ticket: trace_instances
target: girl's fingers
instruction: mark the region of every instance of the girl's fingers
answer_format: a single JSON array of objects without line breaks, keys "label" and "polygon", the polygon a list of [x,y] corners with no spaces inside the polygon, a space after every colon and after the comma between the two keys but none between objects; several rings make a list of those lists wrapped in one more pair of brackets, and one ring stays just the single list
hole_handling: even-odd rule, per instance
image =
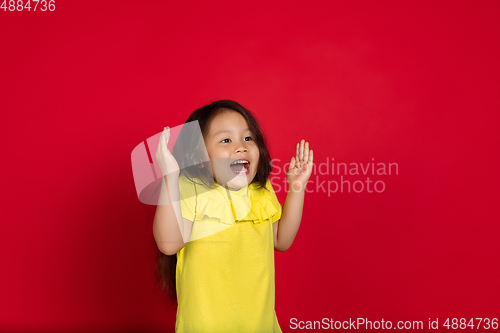
[{"label": "girl's fingers", "polygon": [[304,158],[304,140],[305,142],[304,138],[302,141],[301,139],[300,152],[299,160],[302,162]]},{"label": "girl's fingers", "polygon": [[162,154],[163,146],[163,139],[164,133],[163,131],[161,135],[160,133],[160,137],[156,154],[157,162],[160,163],[160,162],[162,159],[163,152]]},{"label": "girl's fingers", "polygon": [[162,149],[167,149],[168,138],[167,137],[166,138],[167,134],[166,130],[164,130],[161,135],[160,140],[161,149],[164,150]]},{"label": "girl's fingers", "polygon": [[308,164],[311,165],[313,164],[313,150],[310,150],[310,152]]},{"label": "girl's fingers", "polygon": [[292,157],[291,160],[289,167],[289,170],[292,170],[295,166],[295,157]]},{"label": "girl's fingers", "polygon": [[299,143],[297,143],[296,148],[296,158],[300,157],[299,156]]},{"label": "girl's fingers", "polygon": [[302,160],[301,159],[301,157],[300,159],[302,147],[301,145],[302,141],[299,141],[299,148],[297,156],[298,161]]},{"label": "girl's fingers", "polygon": [[302,162],[306,163],[308,162],[309,150],[309,143],[307,142],[305,142],[304,153],[304,161]]},{"label": "girl's fingers", "polygon": [[170,136],[170,129],[167,125],[166,130],[166,144],[168,145],[169,140]]},{"label": "girl's fingers", "polygon": [[161,135],[160,133],[160,137],[156,153],[157,159],[161,148]]}]

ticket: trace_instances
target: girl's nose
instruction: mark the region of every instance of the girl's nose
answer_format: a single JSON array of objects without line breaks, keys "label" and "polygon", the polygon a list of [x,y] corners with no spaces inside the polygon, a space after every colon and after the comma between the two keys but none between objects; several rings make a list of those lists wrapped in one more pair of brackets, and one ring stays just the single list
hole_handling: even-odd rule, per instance
[{"label": "girl's nose", "polygon": [[239,146],[239,148],[235,150],[237,151],[235,152],[247,152],[248,149],[247,148],[243,146]]}]

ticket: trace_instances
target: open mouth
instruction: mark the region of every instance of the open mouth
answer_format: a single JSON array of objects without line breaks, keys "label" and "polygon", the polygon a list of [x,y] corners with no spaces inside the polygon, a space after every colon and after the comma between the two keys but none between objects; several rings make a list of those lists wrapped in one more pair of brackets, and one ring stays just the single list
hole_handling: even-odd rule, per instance
[{"label": "open mouth", "polygon": [[250,163],[248,160],[244,159],[239,159],[230,164],[230,167],[233,172],[238,175],[249,175]]}]

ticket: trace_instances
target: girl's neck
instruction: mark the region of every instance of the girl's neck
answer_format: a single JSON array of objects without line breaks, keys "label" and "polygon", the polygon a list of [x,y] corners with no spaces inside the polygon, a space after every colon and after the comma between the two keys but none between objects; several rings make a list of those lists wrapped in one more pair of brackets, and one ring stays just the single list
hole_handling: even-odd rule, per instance
[{"label": "girl's neck", "polygon": [[217,184],[217,185],[222,187],[229,191],[233,192],[237,192],[244,188],[248,187],[247,186],[239,188],[233,188],[217,183],[217,181],[214,182]]}]

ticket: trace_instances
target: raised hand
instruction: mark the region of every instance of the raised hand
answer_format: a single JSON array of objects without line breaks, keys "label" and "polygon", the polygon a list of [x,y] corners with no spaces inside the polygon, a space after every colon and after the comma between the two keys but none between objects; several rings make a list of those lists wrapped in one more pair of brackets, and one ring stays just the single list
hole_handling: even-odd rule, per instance
[{"label": "raised hand", "polygon": [[175,175],[179,176],[180,172],[180,169],[178,164],[174,157],[168,149],[167,147],[170,136],[170,129],[167,125],[164,129],[161,135],[156,153],[156,159],[159,166],[162,172],[163,176],[171,175]]},{"label": "raised hand", "polygon": [[305,190],[306,185],[309,178],[312,172],[313,162],[313,150],[309,150],[309,143],[303,139],[300,143],[297,143],[296,150],[296,156],[291,158],[291,159],[287,173],[287,180],[290,187],[293,191],[298,191]]}]

